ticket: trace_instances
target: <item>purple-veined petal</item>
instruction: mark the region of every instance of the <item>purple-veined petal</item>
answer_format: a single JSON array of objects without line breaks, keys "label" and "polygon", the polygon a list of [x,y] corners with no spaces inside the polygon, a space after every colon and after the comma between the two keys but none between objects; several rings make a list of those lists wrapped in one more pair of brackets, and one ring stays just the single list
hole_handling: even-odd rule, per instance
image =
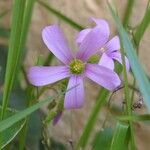
[{"label": "purple-veined petal", "polygon": [[106,35],[105,34],[102,29],[97,26],[90,31],[92,32],[89,32],[81,44],[78,52],[77,53],[77,58],[81,59],[83,61],[87,61],[89,57],[90,57],[95,54],[98,50],[100,48],[108,41],[108,36]]},{"label": "purple-veined petal", "polygon": [[106,67],[112,70],[114,70],[114,62],[112,58],[107,55],[108,54],[103,53],[98,64],[102,66]]},{"label": "purple-veined petal", "polygon": [[65,39],[63,33],[59,27],[58,25],[51,25],[53,26],[48,26],[43,29],[42,33],[42,37],[44,42],[50,51],[61,61],[66,64],[68,64],[72,59],[73,58],[70,49],[69,49]]},{"label": "purple-veined petal", "polygon": [[62,79],[66,78],[70,76],[70,73],[68,67],[64,66],[54,66],[50,67],[44,66],[34,66],[29,69],[28,78],[31,84],[35,85],[36,86],[42,86],[53,83]]},{"label": "purple-veined petal", "polygon": [[76,43],[80,44],[91,30],[93,29],[89,28],[86,28],[88,29],[85,29],[79,32],[76,39]]},{"label": "purple-veined petal", "polygon": [[[122,64],[122,61],[121,54],[118,50],[118,52],[115,52],[111,54],[111,57],[116,60],[120,63]],[[130,66],[128,58],[125,56],[125,58],[126,70],[129,71],[130,70]]]},{"label": "purple-veined petal", "polygon": [[[83,106],[84,102],[84,88],[83,81],[83,77],[82,77],[78,75],[72,75],[70,78],[67,89],[69,90],[65,95],[64,108],[68,109],[72,109],[81,108]],[[68,89],[73,88],[70,90]]]},{"label": "purple-veined petal", "polygon": [[111,91],[118,87],[121,83],[121,82],[118,75],[112,70],[107,68],[106,67],[95,64],[87,64],[86,67],[85,75],[90,79],[92,80],[103,87]]},{"label": "purple-veined petal", "polygon": [[100,27],[103,31],[104,33],[105,31],[105,36],[106,34],[108,38],[110,34],[110,31],[109,26],[107,22],[107,21],[103,19],[99,19],[91,17],[90,20],[96,23],[96,25]]},{"label": "purple-veined petal", "polygon": [[63,112],[58,112],[54,119],[53,120],[53,125],[56,125],[59,121],[61,119],[62,113]]},{"label": "purple-veined petal", "polygon": [[113,37],[109,42],[108,41],[104,48],[106,49],[106,53],[109,54],[112,52],[120,50],[120,41],[118,36]]}]

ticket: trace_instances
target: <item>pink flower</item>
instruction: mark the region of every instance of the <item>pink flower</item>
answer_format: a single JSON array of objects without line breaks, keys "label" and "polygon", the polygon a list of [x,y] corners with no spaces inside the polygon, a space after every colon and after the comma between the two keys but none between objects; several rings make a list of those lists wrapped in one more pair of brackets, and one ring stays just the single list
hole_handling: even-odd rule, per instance
[{"label": "pink flower", "polygon": [[[114,68],[114,61],[112,60],[117,60],[118,62],[122,64],[121,54],[119,50],[120,50],[120,41],[118,36],[113,37],[110,41],[108,41],[109,39],[110,32],[108,24],[105,20],[101,19],[91,18],[92,21],[96,23],[96,26],[99,26],[104,33],[105,31],[105,37],[103,38],[107,39],[105,43],[98,48],[100,49],[96,52],[101,55],[100,62],[99,60],[99,65],[101,65],[109,68],[113,70]],[[95,28],[88,28],[86,29],[85,29],[80,32],[79,33],[77,37],[76,42],[80,44],[88,34],[90,32]],[[128,58],[127,60],[127,56],[126,58],[125,56],[126,68],[128,72],[130,68]]]},{"label": "pink flower", "polygon": [[74,58],[71,52],[71,51],[67,45],[66,41],[61,30],[60,29],[58,25],[51,25],[53,26],[48,26],[44,28],[42,32],[42,36],[43,40],[48,48],[63,64],[64,65],[58,66],[35,66],[30,68],[28,75],[29,80],[33,85],[38,86],[42,86],[56,82],[65,78],[70,78],[69,81],[67,89],[69,89],[72,87],[76,86],[76,87],[72,89],[65,94],[64,107],[64,108],[68,109],[75,108],[79,108],[83,106],[84,102],[84,77],[87,77],[105,88],[112,91],[113,90],[120,85],[121,82],[117,74],[112,70],[104,66],[101,66],[97,64],[91,64],[87,63],[87,61],[90,57],[96,53],[99,47],[103,46],[106,42],[107,41],[106,34],[102,29],[98,26],[92,29],[92,31],[88,33],[88,34],[81,43],[78,51],[75,57]]}]

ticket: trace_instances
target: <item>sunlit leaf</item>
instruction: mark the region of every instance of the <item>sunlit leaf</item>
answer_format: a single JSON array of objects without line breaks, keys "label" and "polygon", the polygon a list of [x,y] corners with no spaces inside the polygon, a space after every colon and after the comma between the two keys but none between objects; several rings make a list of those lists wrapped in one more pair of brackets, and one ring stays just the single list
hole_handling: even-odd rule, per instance
[{"label": "sunlit leaf", "polygon": [[110,150],[126,150],[127,148],[125,144],[127,142],[125,142],[127,134],[128,129],[128,125],[126,124],[125,124],[118,122],[115,130],[111,144]]},{"label": "sunlit leaf", "polygon": [[108,150],[110,147],[112,138],[113,132],[111,128],[106,128],[103,130],[98,132],[95,137],[92,146],[93,144],[92,149],[93,150],[100,150],[100,149],[104,150]]}]

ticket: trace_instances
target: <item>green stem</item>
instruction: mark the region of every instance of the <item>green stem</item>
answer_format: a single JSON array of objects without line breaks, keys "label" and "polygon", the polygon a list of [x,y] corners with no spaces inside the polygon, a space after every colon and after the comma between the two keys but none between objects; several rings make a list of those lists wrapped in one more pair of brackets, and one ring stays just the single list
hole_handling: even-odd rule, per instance
[{"label": "green stem", "polygon": [[[20,133],[20,139],[19,146],[19,150],[23,150],[25,146],[26,137],[28,128],[29,118],[28,116],[26,119],[26,122],[23,128]],[[33,86],[29,86],[27,90],[27,98],[28,102],[27,107],[30,107],[32,104],[34,100],[33,93],[34,87]]]},{"label": "green stem", "polygon": [[127,6],[125,12],[124,19],[123,20],[123,24],[125,28],[127,27],[130,19],[130,17],[132,13],[133,8],[135,0],[128,0]]},{"label": "green stem", "polygon": [[[22,38],[20,46],[20,49],[24,49],[27,37],[27,35],[29,28],[30,23],[32,15],[33,8],[35,0],[27,0],[26,4],[26,8],[24,14],[23,22],[22,33]],[[21,131],[20,137],[19,150],[23,150],[24,148],[26,137],[28,124],[29,118],[26,118],[26,122],[22,130]],[[27,98],[28,102],[27,107],[31,106],[32,104],[32,97],[33,87],[30,87],[30,84],[27,89]],[[28,81],[26,75],[24,68],[22,66],[23,73],[24,71],[26,81]]]},{"label": "green stem", "polygon": [[53,8],[48,4],[40,0],[36,1],[42,6],[52,13],[53,14],[64,21],[65,22],[72,26],[73,27],[78,30],[82,30],[83,28],[83,27],[75,22],[71,19],[67,17],[61,13],[57,10]]},{"label": "green stem", "polygon": [[[128,81],[126,68],[125,61],[124,50],[125,49],[121,48],[121,54],[123,65],[123,69],[124,83],[124,88],[125,86],[124,90],[126,103],[126,112],[125,110],[126,114],[127,115],[131,115],[132,113],[132,101],[129,95],[129,92]],[[134,150],[136,149],[135,145],[134,134],[133,128],[133,124],[130,120],[129,123],[129,127],[131,139],[131,149]]]},{"label": "green stem", "polygon": [[46,66],[50,64],[52,60],[54,55],[51,53],[47,56],[47,57],[43,65]]},{"label": "green stem", "polygon": [[141,22],[136,31],[134,37],[135,37],[135,41],[138,48],[140,43],[140,42],[148,26],[150,22],[150,10],[149,3],[150,3],[148,0],[147,6],[147,10],[146,8],[145,14]]},{"label": "green stem", "polygon": [[77,148],[77,150],[80,149],[85,148],[88,141],[93,128],[94,128],[94,126],[96,122],[100,111],[102,107],[106,101],[108,96],[109,96],[109,92],[107,90],[103,89],[101,89],[97,98],[96,103],[93,108],[89,118],[85,127],[84,126],[84,130],[77,144],[76,150]]}]

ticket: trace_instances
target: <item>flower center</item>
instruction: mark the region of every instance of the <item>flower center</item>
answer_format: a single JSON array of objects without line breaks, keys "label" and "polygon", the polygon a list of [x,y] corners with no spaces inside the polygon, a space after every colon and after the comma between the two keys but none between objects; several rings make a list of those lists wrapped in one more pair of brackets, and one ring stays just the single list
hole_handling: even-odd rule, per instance
[{"label": "flower center", "polygon": [[69,66],[70,66],[70,72],[73,74],[79,74],[83,73],[85,67],[83,62],[80,60],[76,59],[72,61]]}]

